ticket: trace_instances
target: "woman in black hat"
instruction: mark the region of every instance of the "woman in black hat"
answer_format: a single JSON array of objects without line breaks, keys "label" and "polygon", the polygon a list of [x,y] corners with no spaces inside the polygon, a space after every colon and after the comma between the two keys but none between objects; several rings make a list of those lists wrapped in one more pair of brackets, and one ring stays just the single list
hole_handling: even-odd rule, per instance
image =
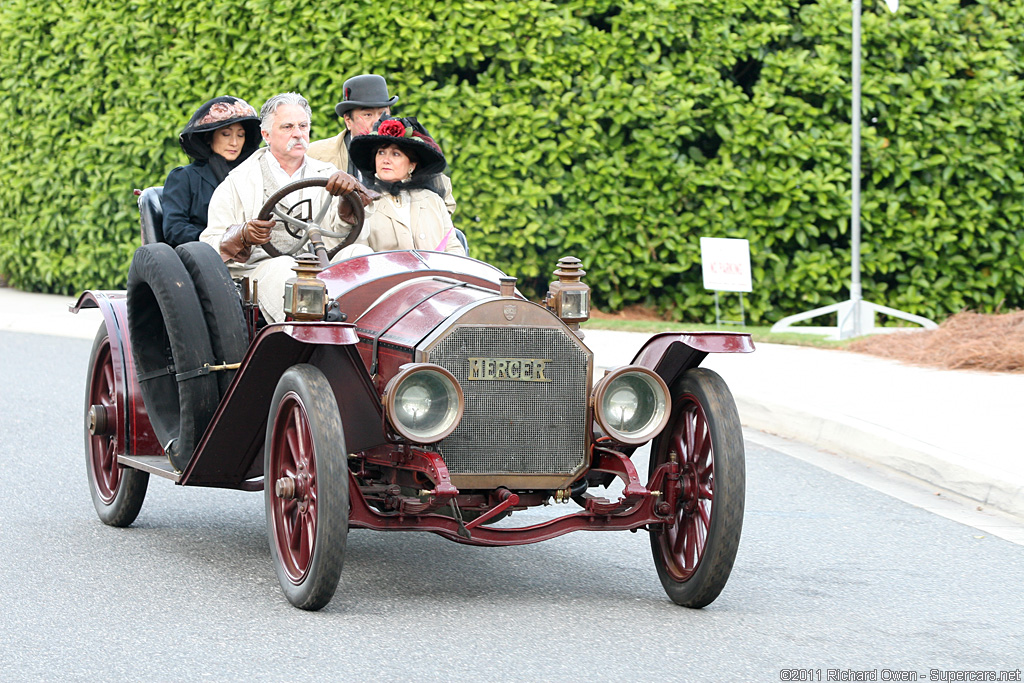
[{"label": "woman in black hat", "polygon": [[224,96],[209,100],[197,110],[179,136],[180,146],[194,162],[187,166],[175,168],[169,174],[164,186],[162,201],[164,214],[163,233],[166,242],[172,246],[196,240],[207,224],[209,202],[214,190],[229,172],[257,149],[261,140],[259,119],[254,108],[239,98]]},{"label": "woman in black hat", "polygon": [[366,244],[375,251],[410,249],[445,251],[464,256],[465,251],[456,237],[452,220],[444,201],[444,189],[440,175],[447,165],[441,149],[415,117],[392,118],[384,117],[377,123],[374,133],[353,137],[349,149],[350,155],[368,188],[382,194],[366,210],[366,218],[359,242]]}]

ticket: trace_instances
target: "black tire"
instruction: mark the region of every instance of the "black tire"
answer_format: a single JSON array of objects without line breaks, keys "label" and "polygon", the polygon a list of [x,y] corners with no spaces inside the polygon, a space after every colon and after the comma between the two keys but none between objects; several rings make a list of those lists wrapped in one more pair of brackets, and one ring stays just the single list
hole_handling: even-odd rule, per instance
[{"label": "black tire", "polygon": [[[91,497],[98,516],[103,523],[118,527],[126,527],[133,523],[140,511],[147,491],[149,474],[136,469],[123,467],[117,464],[116,413],[118,398],[114,380],[114,361],[105,324],[101,324],[95,338],[90,357],[86,382],[85,409],[85,449],[86,467]],[[95,436],[90,430],[90,409],[94,407],[103,414],[98,417]]]},{"label": "black tire", "polygon": [[[266,520],[271,554],[282,590],[291,604],[304,610],[317,610],[328,604],[337,589],[344,561],[349,519],[349,487],[347,455],[340,412],[331,386],[321,371],[313,365],[301,364],[290,367],[282,376],[275,391],[267,427],[264,461]],[[279,478],[294,481],[295,495],[279,495],[277,485]]]},{"label": "black tire", "polygon": [[172,247],[163,243],[142,246],[135,252],[128,276],[127,299],[128,326],[143,399],[155,433],[175,470],[184,471],[218,404],[219,396],[216,374],[199,374],[185,378],[182,374],[194,372],[215,361],[202,309],[190,276]]},{"label": "black tire", "polygon": [[679,463],[680,477],[677,503],[667,524],[650,526],[650,540],[655,564],[664,589],[672,601],[682,606],[701,608],[714,601],[727,583],[738,549],[743,520],[745,491],[745,458],[741,424],[731,392],[720,376],[708,369],[695,368],[685,372],[674,384],[672,390],[673,411],[670,423],[652,446],[650,469],[652,473],[675,453]]},{"label": "black tire", "polygon": [[[238,291],[225,264],[214,248],[202,242],[189,242],[176,247],[175,251],[191,278],[197,294],[209,335],[211,347],[217,364],[233,364],[241,362],[248,348],[249,337]],[[220,398],[224,396],[237,370],[228,370],[216,372]]]}]

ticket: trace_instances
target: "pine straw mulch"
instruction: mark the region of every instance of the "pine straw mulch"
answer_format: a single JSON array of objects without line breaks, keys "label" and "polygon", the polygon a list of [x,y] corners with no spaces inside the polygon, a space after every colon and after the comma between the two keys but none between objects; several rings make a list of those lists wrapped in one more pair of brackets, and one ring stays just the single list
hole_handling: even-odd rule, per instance
[{"label": "pine straw mulch", "polygon": [[1016,373],[1024,373],[1024,310],[1005,314],[983,314],[964,312],[953,315],[941,324],[938,329],[873,335],[854,340],[846,349],[917,365],[943,368]]}]

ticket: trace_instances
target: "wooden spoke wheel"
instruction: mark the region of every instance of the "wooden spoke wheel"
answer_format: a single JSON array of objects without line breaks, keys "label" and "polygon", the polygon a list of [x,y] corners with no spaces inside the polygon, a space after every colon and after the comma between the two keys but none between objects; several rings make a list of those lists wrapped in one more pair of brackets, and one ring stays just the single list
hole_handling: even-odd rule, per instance
[{"label": "wooden spoke wheel", "polygon": [[92,500],[100,520],[111,526],[126,527],[138,517],[147,491],[149,475],[145,472],[120,466],[117,461],[117,395],[114,374],[114,361],[106,326],[101,324],[95,339],[90,359],[86,385],[85,408],[85,444],[86,466]]},{"label": "wooden spoke wheel", "polygon": [[297,607],[309,610],[319,610],[331,600],[339,582],[343,564],[348,528],[349,502],[347,456],[340,413],[331,386],[319,369],[310,365],[295,365],[281,376],[272,402],[265,449],[265,495],[269,543],[279,581],[288,600]]},{"label": "wooden spoke wheel", "polygon": [[745,489],[745,467],[742,431],[734,400],[725,383],[715,372],[696,367],[684,373],[673,388],[673,412],[669,425],[652,447],[650,471],[668,463],[678,471],[678,480],[666,477],[662,501],[667,500],[670,487],[674,489],[675,506],[660,511],[667,514],[665,524],[651,526],[650,538],[654,560],[661,581],[670,599],[680,605],[697,608],[703,607],[715,600],[728,580],[738,547],[742,525]]}]

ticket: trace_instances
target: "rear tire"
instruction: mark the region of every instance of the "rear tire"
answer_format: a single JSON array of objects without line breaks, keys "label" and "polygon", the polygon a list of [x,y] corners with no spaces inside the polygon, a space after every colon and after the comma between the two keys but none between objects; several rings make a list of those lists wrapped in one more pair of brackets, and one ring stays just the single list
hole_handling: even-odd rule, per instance
[{"label": "rear tire", "polygon": [[[241,362],[248,349],[249,339],[239,294],[227,268],[218,253],[208,244],[201,242],[188,242],[177,247],[175,251],[189,274],[194,285],[209,334],[210,343],[217,364],[233,364]],[[237,370],[217,371],[219,396],[223,397]]]},{"label": "rear tire", "polygon": [[[126,527],[133,523],[140,511],[147,491],[149,473],[118,465],[116,431],[118,397],[114,377],[114,361],[106,325],[102,323],[95,338],[89,362],[85,398],[85,454],[87,474],[92,502],[101,521],[111,526]],[[104,411],[106,426],[97,436],[90,433],[90,409],[95,405]]]},{"label": "rear tire", "polygon": [[136,251],[129,270],[127,289],[128,324],[134,359],[139,375],[139,385],[154,432],[175,470],[184,471],[219,402],[217,379],[211,374],[202,374],[179,381],[176,375],[196,371],[215,361],[205,320],[191,277],[174,250],[165,243],[144,245]]},{"label": "rear tire", "polygon": [[[679,465],[678,495],[675,508],[665,525],[650,525],[650,539],[654,561],[664,589],[674,603],[693,608],[702,608],[716,599],[728,581],[738,548],[742,528],[745,491],[745,458],[741,424],[731,392],[718,374],[703,368],[695,368],[685,372],[673,386],[672,395],[673,410],[671,422],[652,446],[650,472],[675,457]],[[672,485],[666,480],[663,489]]]},{"label": "rear tire", "polygon": [[[349,516],[349,477],[342,421],[333,390],[322,372],[313,365],[301,364],[290,367],[279,380],[272,402],[267,428],[264,462],[266,518],[271,554],[282,590],[291,604],[304,610],[318,610],[330,602],[339,583],[346,547]],[[280,495],[276,487],[279,480],[291,481],[294,492]]]}]

